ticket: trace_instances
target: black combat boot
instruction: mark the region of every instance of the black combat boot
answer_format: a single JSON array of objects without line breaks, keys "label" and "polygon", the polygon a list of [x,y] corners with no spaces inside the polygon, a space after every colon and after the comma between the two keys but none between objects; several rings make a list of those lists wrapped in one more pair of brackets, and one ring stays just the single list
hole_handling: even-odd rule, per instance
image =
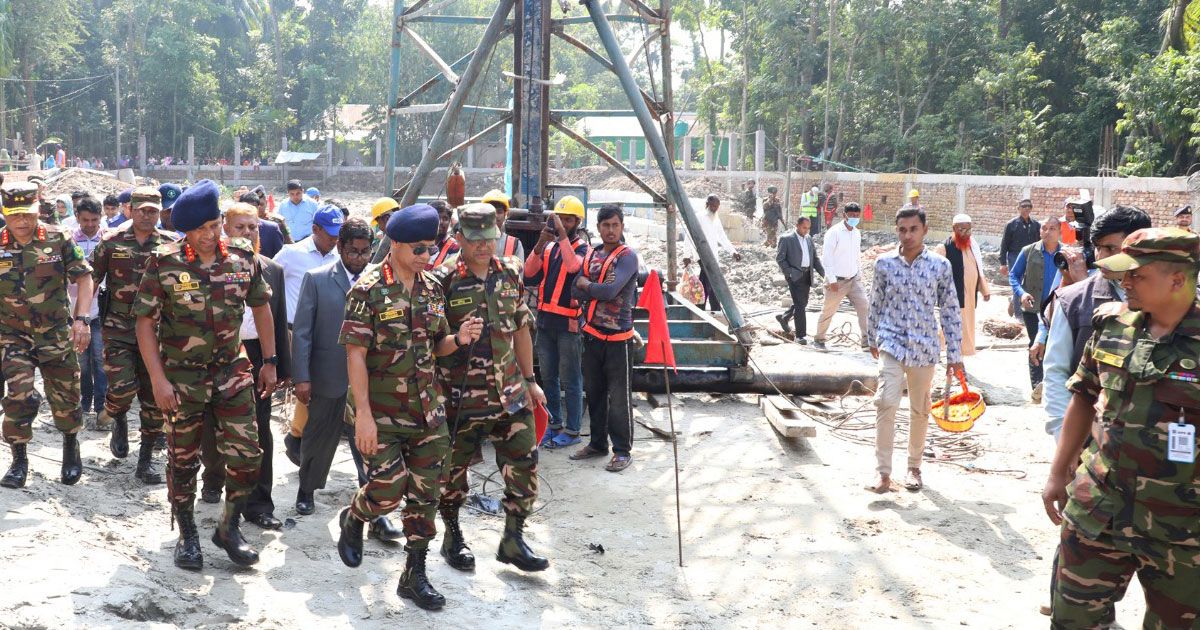
[{"label": "black combat boot", "polygon": [[419,607],[426,610],[439,610],[445,605],[445,598],[430,584],[426,575],[426,562],[427,547],[414,548],[409,546],[407,554],[406,566],[397,586],[397,594],[403,598],[412,600]]},{"label": "black combat boot", "polygon": [[227,517],[224,536],[219,525],[214,531],[211,542],[225,550],[231,561],[240,566],[250,566],[258,562],[259,558],[258,553],[249,545],[240,532],[240,523],[242,506],[235,507],[231,516]]},{"label": "black combat boot", "polygon": [[403,532],[395,527],[390,521],[387,516],[380,516],[371,521],[368,530],[368,538],[373,538],[387,544],[393,544],[405,539]]},{"label": "black combat boot", "polygon": [[180,529],[180,537],[176,544],[174,552],[174,563],[178,568],[195,571],[202,569],[203,565],[203,557],[194,515],[194,507],[177,507],[175,517]]},{"label": "black combat boot", "polygon": [[80,480],[82,473],[82,463],[79,450],[78,438],[77,434],[64,434],[63,445],[61,476],[61,482],[66,485],[74,485]]},{"label": "black combat boot", "polygon": [[466,543],[458,522],[459,506],[443,506],[440,511],[445,528],[442,545],[440,552],[450,566],[461,571],[473,571],[475,567],[475,558]]},{"label": "black combat boot", "polygon": [[546,558],[535,555],[523,539],[524,517],[509,514],[506,519],[504,534],[495,559],[503,563],[511,564],[526,572],[545,570],[550,565]]},{"label": "black combat boot", "polygon": [[337,546],[339,555],[346,566],[354,568],[361,565],[363,556],[363,522],[352,515],[349,508],[344,508],[339,516],[340,534]]},{"label": "black combat boot", "polygon": [[129,453],[128,434],[128,425],[126,414],[123,413],[112,417],[113,422],[111,431],[110,444],[110,450],[113,456],[119,459],[123,459],[127,457]]},{"label": "black combat boot", "polygon": [[154,450],[154,443],[152,437],[144,435],[140,443],[138,460],[135,472],[135,477],[147,485],[163,484],[163,478],[152,469],[153,462],[152,457]]},{"label": "black combat boot", "polygon": [[23,443],[21,444],[11,444],[11,451],[13,460],[8,471],[0,482],[0,486],[14,489],[24,487],[27,479],[28,470],[27,445]]}]

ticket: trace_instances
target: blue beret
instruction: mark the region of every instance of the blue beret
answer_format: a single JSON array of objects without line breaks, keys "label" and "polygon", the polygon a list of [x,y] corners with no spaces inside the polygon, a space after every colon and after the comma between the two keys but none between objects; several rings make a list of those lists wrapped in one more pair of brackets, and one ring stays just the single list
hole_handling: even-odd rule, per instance
[{"label": "blue beret", "polygon": [[174,204],[182,194],[183,190],[180,186],[172,183],[164,183],[159,188],[159,192],[162,198],[162,205],[164,209],[172,208]]},{"label": "blue beret", "polygon": [[178,196],[172,208],[171,217],[176,229],[182,232],[188,232],[196,229],[208,222],[220,218],[219,197],[219,190],[216,184],[210,180],[204,179],[191,186]]},{"label": "blue beret", "polygon": [[117,196],[118,203],[131,203],[133,189],[131,188],[123,191]]},{"label": "blue beret", "polygon": [[384,231],[393,242],[402,243],[409,243],[436,240],[439,223],[439,216],[437,210],[428,204],[418,204],[401,209],[390,217]]}]

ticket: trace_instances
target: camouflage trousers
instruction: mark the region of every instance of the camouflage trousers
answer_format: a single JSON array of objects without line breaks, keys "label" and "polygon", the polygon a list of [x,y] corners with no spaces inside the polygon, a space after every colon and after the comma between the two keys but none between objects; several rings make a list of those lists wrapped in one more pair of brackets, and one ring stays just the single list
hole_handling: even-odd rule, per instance
[{"label": "camouflage trousers", "polygon": [[45,393],[57,428],[64,433],[75,433],[80,430],[82,417],[80,406],[80,369],[76,352],[69,338],[69,328],[63,327],[46,333],[30,334],[8,330],[0,331],[0,365],[7,383],[7,391],[3,401],[4,416],[2,430],[4,440],[10,444],[28,443],[33,437],[32,424],[38,412],[41,398],[34,389],[34,368],[41,371]]},{"label": "camouflage trousers", "polygon": [[480,454],[484,438],[493,441],[496,453],[496,463],[505,482],[505,492],[502,504],[507,514],[526,518],[531,512],[538,493],[538,452],[536,448],[536,428],[532,412],[524,408],[511,416],[501,409],[463,411],[458,419],[459,423],[453,451],[447,461],[442,483],[444,488],[440,504],[457,507],[465,503],[469,489],[468,468]]},{"label": "camouflage trousers", "polygon": [[1145,541],[1143,553],[1133,553],[1129,544],[1116,542],[1108,529],[1096,539],[1088,538],[1068,523],[1063,524],[1051,585],[1052,627],[1057,629],[1108,628],[1115,622],[1115,604],[1123,598],[1132,576],[1136,572],[1143,588],[1147,606],[1142,628],[1200,628],[1200,548]]},{"label": "camouflage trousers", "polygon": [[776,247],[777,245],[778,223],[772,222],[769,224],[764,220],[762,224],[762,228],[764,231],[766,236],[764,245],[768,247]]},{"label": "camouflage trousers", "polygon": [[173,422],[166,427],[169,455],[167,480],[169,501],[176,507],[189,507],[193,505],[196,492],[196,479],[201,463],[201,446],[205,413],[212,413],[216,421],[217,449],[224,459],[226,471],[226,501],[235,504],[245,502],[257,481],[262,456],[254,413],[255,409],[254,390],[249,370],[250,364],[246,359],[243,373],[240,360],[235,366],[217,366],[205,377],[202,372],[198,380],[195,372],[176,375],[169,369],[167,375],[179,394],[180,405]]},{"label": "camouflage trousers", "polygon": [[109,416],[120,416],[128,412],[136,394],[140,405],[140,431],[143,437],[152,437],[163,432],[163,415],[156,405],[149,376],[136,344],[106,334],[104,348],[104,369],[108,378],[109,386],[104,405],[105,409]]},{"label": "camouflage trousers", "polygon": [[449,441],[446,423],[441,423],[436,429],[405,427],[377,424],[378,451],[372,456],[365,455],[369,481],[358,489],[350,504],[351,514],[362,521],[369,521],[395,511],[403,498],[402,522],[404,534],[410,547],[425,547],[436,534],[435,516],[440,489],[439,480],[444,461],[448,454]]}]

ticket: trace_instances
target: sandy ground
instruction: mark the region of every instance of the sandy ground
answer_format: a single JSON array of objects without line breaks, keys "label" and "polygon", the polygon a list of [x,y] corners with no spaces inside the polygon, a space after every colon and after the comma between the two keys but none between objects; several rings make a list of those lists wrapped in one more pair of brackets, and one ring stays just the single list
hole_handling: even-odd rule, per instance
[{"label": "sandy ground", "polygon": [[[780,439],[759,412],[757,396],[682,395],[675,400],[674,417],[678,435],[684,566],[678,567],[672,446],[638,425],[633,467],[619,475],[606,473],[600,460],[576,464],[556,450],[541,454],[542,497],[526,531],[529,542],[552,560],[548,572],[526,575],[493,560],[503,526],[502,517],[469,512],[463,525],[479,561],[473,576],[450,569],[434,551],[429,560],[431,579],[449,601],[444,612],[428,614],[394,595],[404,552],[368,540],[365,565],[351,570],[340,562],[335,549],[336,511],[348,503],[355,482],[348,451],[343,445],[326,489],[317,493],[317,513],[306,517],[295,514],[296,469],[281,453],[275,453],[275,514],[288,522],[283,532],[265,532],[249,524],[242,529],[263,556],[256,568],[238,569],[209,540],[220,507],[198,503],[205,568],[198,574],[174,569],[165,486],[145,487],[131,477],[135,458],[115,462],[108,453],[106,435],[84,431],[85,478],[73,488],[58,484],[59,438],[44,406],[31,447],[32,474],[27,489],[0,491],[0,628],[133,627],[335,628],[542,627],[1033,628],[1049,625],[1036,609],[1048,600],[1049,575],[1057,534],[1041,508],[1040,493],[1054,444],[1044,433],[1041,409],[1023,403],[1029,390],[1024,351],[981,335],[980,343],[1000,345],[966,361],[972,377],[1015,404],[991,406],[971,434],[985,448],[981,458],[959,464],[927,463],[924,492],[875,495],[863,490],[874,472],[874,451],[820,425],[815,439]],[[759,364],[818,370],[823,355],[792,343],[756,349]],[[478,491],[497,497],[498,489],[490,448],[472,481]],[[1138,627],[1143,607],[1136,583],[1118,618],[1127,627]],[[641,399],[638,419],[665,430],[669,416]],[[1004,298],[985,304],[980,320],[1003,316]],[[828,399],[833,407],[869,407],[869,398]],[[775,306],[746,302],[743,311],[753,314]],[[775,329],[770,312],[752,320]],[[902,443],[895,452],[897,470],[903,467]],[[835,347],[865,363],[870,356]],[[839,312],[834,329],[854,318]]]}]

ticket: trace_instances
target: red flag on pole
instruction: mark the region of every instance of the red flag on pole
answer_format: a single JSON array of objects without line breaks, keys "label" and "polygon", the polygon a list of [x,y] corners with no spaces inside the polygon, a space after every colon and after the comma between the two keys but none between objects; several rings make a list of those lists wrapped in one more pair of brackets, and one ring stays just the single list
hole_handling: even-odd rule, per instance
[{"label": "red flag on pole", "polygon": [[660,279],[656,271],[652,271],[646,281],[637,306],[647,310],[649,314],[649,328],[645,359],[644,364],[659,364],[675,368],[676,364],[670,339],[664,300]]}]

